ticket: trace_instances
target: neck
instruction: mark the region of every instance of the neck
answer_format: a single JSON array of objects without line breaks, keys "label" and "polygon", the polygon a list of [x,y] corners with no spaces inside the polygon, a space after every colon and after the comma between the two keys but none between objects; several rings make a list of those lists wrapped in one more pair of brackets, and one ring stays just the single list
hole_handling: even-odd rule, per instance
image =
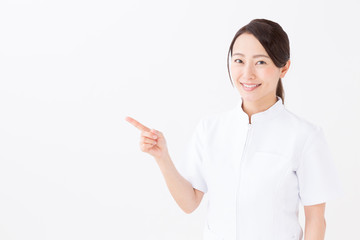
[{"label": "neck", "polygon": [[276,103],[278,99],[277,99],[276,95],[275,97],[271,96],[270,98],[265,99],[261,99],[257,101],[252,102],[244,100],[242,104],[242,108],[244,111],[249,117],[249,122],[251,125],[251,116],[256,113],[265,111],[266,110]]}]

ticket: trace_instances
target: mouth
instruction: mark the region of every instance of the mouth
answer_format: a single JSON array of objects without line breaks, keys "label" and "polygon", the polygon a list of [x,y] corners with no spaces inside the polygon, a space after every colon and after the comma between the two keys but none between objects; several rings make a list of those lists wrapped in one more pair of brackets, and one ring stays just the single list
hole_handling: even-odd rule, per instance
[{"label": "mouth", "polygon": [[252,91],[260,86],[262,84],[252,84],[250,85],[242,83],[241,84],[244,90],[248,91]]}]

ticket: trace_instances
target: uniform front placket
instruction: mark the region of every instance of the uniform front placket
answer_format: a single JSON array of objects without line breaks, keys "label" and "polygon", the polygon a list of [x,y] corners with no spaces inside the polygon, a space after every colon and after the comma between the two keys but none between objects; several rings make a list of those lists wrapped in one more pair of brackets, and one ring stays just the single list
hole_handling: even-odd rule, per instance
[{"label": "uniform front placket", "polygon": [[243,169],[244,161],[246,160],[247,150],[248,149],[251,138],[252,132],[254,127],[254,123],[250,124],[251,123],[247,123],[247,131],[245,143],[243,147],[243,150],[240,162],[239,173],[236,191],[236,240],[240,240],[240,234],[241,228],[239,225],[239,218],[241,213],[239,213],[239,204],[241,201],[241,193],[242,189],[241,185],[242,183]]}]

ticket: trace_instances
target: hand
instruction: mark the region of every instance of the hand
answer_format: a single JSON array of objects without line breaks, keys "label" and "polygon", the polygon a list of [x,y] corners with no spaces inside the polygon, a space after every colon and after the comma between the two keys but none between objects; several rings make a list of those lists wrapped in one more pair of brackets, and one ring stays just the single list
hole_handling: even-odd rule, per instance
[{"label": "hand", "polygon": [[168,153],[168,149],[167,148],[165,139],[162,133],[161,132],[154,129],[150,129],[132,118],[128,116],[124,119],[133,125],[141,131],[140,139],[140,143],[139,143],[141,151],[148,153],[153,156],[156,160],[164,158]]}]

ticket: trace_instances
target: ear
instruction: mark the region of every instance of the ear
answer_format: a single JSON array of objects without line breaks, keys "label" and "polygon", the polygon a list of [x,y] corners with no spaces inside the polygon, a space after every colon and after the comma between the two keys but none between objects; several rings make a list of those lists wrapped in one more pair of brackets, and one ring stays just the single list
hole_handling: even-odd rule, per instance
[{"label": "ear", "polygon": [[289,60],[291,59],[289,59],[286,64],[286,65],[280,68],[280,74],[281,72],[280,77],[280,78],[284,78],[284,77],[288,70],[290,66],[291,61]]}]

